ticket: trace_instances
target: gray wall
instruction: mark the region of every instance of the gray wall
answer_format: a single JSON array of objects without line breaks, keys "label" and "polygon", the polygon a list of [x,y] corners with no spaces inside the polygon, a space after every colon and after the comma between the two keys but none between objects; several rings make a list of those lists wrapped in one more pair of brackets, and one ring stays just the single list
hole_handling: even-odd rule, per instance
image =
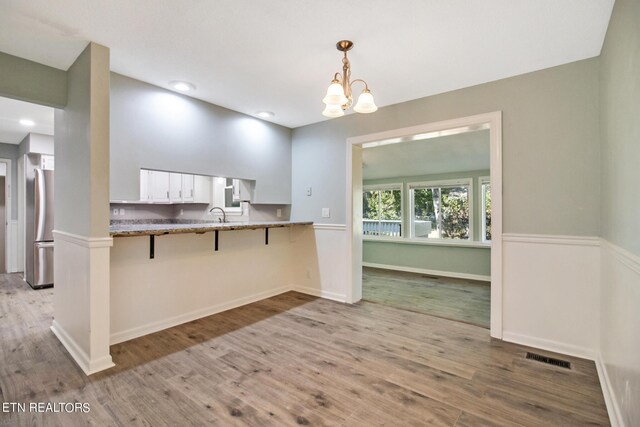
[{"label": "gray wall", "polygon": [[0,158],[9,159],[11,160],[11,170],[9,171],[11,178],[11,192],[12,204],[11,208],[10,219],[17,220],[18,202],[18,191],[17,170],[18,152],[19,146],[14,144],[0,143]]},{"label": "gray wall", "polygon": [[638,29],[640,25],[640,2],[625,0],[616,4],[601,56],[601,78],[602,108],[601,122],[602,134],[602,194],[600,206],[602,219],[602,236],[611,242],[640,256],[640,200],[638,186],[640,182],[640,35]]},{"label": "gray wall", "polygon": [[[292,135],[292,218],[296,220],[307,219],[324,223],[345,224],[345,185],[346,138],[355,136],[499,110],[503,110],[503,219],[504,233],[523,233],[594,236],[599,234],[600,215],[598,93],[598,59],[590,59],[383,108],[372,115],[355,114],[295,129]],[[331,219],[321,218],[322,207],[331,207]],[[306,196],[305,187],[313,186],[313,196]]]},{"label": "gray wall", "polygon": [[61,231],[87,237],[108,237],[109,214],[109,50],[91,42],[68,70],[68,102],[64,110],[55,109],[55,153],[56,157],[55,186],[55,229]]},{"label": "gray wall", "polygon": [[111,200],[139,200],[139,168],[145,168],[208,175],[256,179],[255,197],[257,203],[290,204],[291,182],[291,131],[287,128],[264,121],[120,75],[111,73]]},{"label": "gray wall", "polygon": [[67,77],[65,71],[54,68],[4,53],[0,51],[0,96],[6,97],[48,106],[61,108],[65,106],[67,101]]}]

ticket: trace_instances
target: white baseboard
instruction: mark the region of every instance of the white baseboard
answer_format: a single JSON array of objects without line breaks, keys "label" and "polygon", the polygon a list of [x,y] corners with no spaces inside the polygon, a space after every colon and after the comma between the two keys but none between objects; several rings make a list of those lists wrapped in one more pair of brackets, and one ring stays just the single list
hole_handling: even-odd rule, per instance
[{"label": "white baseboard", "polygon": [[69,334],[54,320],[50,328],[72,357],[84,372],[87,376],[97,372],[107,369],[116,365],[112,361],[111,356],[107,356],[94,360],[90,360],[88,356]]},{"label": "white baseboard", "polygon": [[315,288],[308,287],[302,286],[293,286],[292,290],[297,292],[322,298],[340,302],[346,302],[346,295],[334,292],[327,291]]},{"label": "white baseboard", "polygon": [[559,342],[536,337],[533,337],[511,332],[503,331],[503,340],[509,342],[558,353],[581,358],[591,360],[595,360],[595,355],[593,350]]},{"label": "white baseboard", "polygon": [[285,286],[248,296],[183,314],[166,319],[123,331],[118,332],[111,334],[110,341],[112,345],[153,333],[195,320],[235,308],[278,295],[292,290],[291,287]]},{"label": "white baseboard", "polygon": [[491,277],[489,276],[455,272],[426,269],[410,267],[381,264],[375,263],[364,262],[361,264],[365,267],[369,267],[390,270],[407,272],[439,276],[473,280],[486,281],[491,281]]},{"label": "white baseboard", "polygon": [[598,354],[595,360],[598,375],[610,421],[612,427],[625,427],[624,424],[620,409],[615,398],[615,395],[610,381],[606,366],[602,360],[601,355]]}]

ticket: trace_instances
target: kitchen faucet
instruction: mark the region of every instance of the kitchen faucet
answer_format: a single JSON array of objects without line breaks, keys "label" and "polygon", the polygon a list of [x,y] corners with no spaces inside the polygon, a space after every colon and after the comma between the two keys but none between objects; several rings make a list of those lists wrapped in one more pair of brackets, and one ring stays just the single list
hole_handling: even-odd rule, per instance
[{"label": "kitchen faucet", "polygon": [[218,217],[218,221],[221,222],[225,223],[227,222],[226,218],[226,214],[223,208],[215,206],[216,207],[213,207],[209,210],[210,214],[213,210],[217,209],[221,211],[223,216],[222,219]]}]

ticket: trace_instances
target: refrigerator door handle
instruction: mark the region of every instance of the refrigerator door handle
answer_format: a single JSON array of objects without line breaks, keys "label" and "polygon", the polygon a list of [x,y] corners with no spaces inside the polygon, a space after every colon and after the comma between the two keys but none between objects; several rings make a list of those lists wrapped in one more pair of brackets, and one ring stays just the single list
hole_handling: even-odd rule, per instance
[{"label": "refrigerator door handle", "polygon": [[37,242],[33,245],[35,245],[35,248],[39,249],[52,248],[54,247],[54,242]]}]

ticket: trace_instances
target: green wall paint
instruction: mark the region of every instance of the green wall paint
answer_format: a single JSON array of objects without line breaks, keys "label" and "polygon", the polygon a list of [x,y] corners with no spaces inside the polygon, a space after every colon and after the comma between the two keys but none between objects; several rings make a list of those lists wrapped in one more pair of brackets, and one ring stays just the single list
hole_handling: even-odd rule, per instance
[{"label": "green wall paint", "polygon": [[434,245],[419,245],[385,242],[363,241],[363,262],[425,269],[479,275],[490,276],[490,248],[440,246]]}]

